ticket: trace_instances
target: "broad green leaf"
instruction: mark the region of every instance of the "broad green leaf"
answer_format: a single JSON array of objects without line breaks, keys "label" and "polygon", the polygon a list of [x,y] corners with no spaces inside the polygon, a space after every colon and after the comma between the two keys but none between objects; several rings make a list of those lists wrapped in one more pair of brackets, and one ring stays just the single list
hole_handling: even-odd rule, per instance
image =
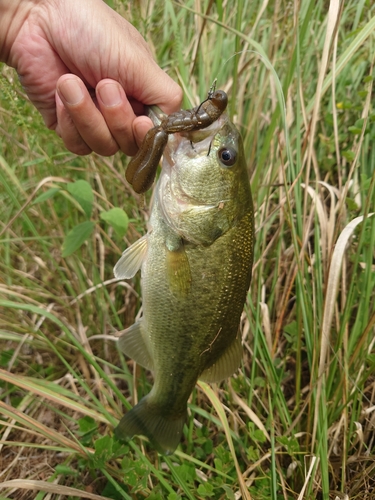
[{"label": "broad green leaf", "polygon": [[180,500],[181,497],[176,493],[170,493],[168,496],[168,500]]},{"label": "broad green leaf", "polygon": [[353,151],[349,150],[346,150],[342,152],[342,156],[343,156],[349,161],[353,161],[355,157],[355,153]]},{"label": "broad green leaf", "polygon": [[111,437],[107,435],[96,440],[94,445],[95,447],[95,454],[100,455],[110,455],[112,451],[112,447],[113,441]]},{"label": "broad green leaf", "polygon": [[108,223],[112,226],[116,233],[119,237],[123,237],[126,233],[128,226],[129,220],[127,214],[120,208],[116,207],[109,210],[110,211],[105,211],[100,213],[100,218]]},{"label": "broad green leaf", "polygon": [[206,482],[208,483],[203,483],[199,485],[197,490],[198,494],[204,497],[212,497],[213,495],[213,487],[210,483]]},{"label": "broad green leaf", "polygon": [[97,429],[97,424],[94,419],[88,416],[79,419],[78,422],[80,432],[84,434],[92,431]]},{"label": "broad green leaf", "polygon": [[362,129],[360,128],[362,128],[364,123],[364,119],[362,118],[360,119],[358,119],[355,123],[355,127]]},{"label": "broad green leaf", "polygon": [[73,197],[81,206],[85,213],[88,218],[91,216],[92,208],[94,199],[94,195],[92,189],[90,185],[87,181],[83,180],[78,180],[71,184],[68,184],[67,189],[68,191]]},{"label": "broad green leaf", "polygon": [[346,196],[345,201],[347,206],[349,210],[354,211],[360,210],[357,204],[354,199],[347,197]]},{"label": "broad green leaf", "polygon": [[228,499],[229,500],[235,500],[236,497],[235,496],[233,492],[229,486],[225,484],[224,483],[221,487],[225,492]]},{"label": "broad green leaf", "polygon": [[64,475],[77,476],[78,474],[78,472],[74,470],[70,467],[66,465],[62,464],[58,464],[55,468],[55,472],[58,474]]},{"label": "broad green leaf", "polygon": [[74,253],[91,235],[94,229],[95,223],[91,221],[86,221],[74,227],[66,236],[63,243],[62,248],[62,257],[67,257]]},{"label": "broad green leaf", "polygon": [[362,130],[363,129],[354,126],[350,126],[349,128],[348,126],[348,130],[355,135],[357,135],[361,134]]},{"label": "broad green leaf", "polygon": [[95,449],[95,453],[94,460],[98,466],[104,465],[106,461],[110,459],[112,455],[112,450],[113,440],[110,436],[106,435],[96,440],[94,444]]},{"label": "broad green leaf", "polygon": [[56,193],[60,191],[60,188],[51,188],[49,189],[38,196],[33,202],[33,204],[35,204],[43,202],[53,197]]}]

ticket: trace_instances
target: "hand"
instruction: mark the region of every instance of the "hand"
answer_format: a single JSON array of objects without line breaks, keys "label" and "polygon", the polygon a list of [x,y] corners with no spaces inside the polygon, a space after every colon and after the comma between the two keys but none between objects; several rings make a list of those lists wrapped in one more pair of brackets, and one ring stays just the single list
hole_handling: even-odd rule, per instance
[{"label": "hand", "polygon": [[16,13],[18,23],[16,32],[11,40],[5,40],[8,46],[6,62],[17,70],[21,82],[31,101],[41,113],[47,126],[56,131],[70,151],[83,156],[93,151],[103,155],[112,155],[119,149],[129,155],[134,155],[145,134],[152,124],[150,119],[142,115],[145,105],[157,104],[167,114],[179,109],[182,98],[181,88],[156,64],[144,39],[132,25],[111,9],[101,0],[41,0],[34,2],[18,1],[19,7]]}]

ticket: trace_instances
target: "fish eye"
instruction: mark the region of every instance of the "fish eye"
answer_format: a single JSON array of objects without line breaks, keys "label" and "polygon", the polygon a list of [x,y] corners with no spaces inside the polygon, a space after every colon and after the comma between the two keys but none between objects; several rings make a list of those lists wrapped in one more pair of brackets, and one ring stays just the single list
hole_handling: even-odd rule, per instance
[{"label": "fish eye", "polygon": [[222,166],[230,167],[234,165],[236,161],[237,157],[237,155],[236,151],[230,148],[223,148],[218,151],[218,155],[219,161],[224,165]]}]

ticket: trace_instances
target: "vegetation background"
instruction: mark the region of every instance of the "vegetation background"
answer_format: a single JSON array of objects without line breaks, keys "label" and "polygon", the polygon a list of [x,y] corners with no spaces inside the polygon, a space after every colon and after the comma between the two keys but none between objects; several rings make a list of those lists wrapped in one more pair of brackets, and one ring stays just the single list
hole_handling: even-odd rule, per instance
[{"label": "vegetation background", "polygon": [[229,380],[215,387],[199,384],[189,403],[190,418],[181,445],[172,457],[159,456],[139,437],[122,447],[112,438],[113,427],[124,412],[150,389],[151,377],[116,350],[117,333],[132,324],[141,304],[138,275],[132,282],[113,281],[112,269],[124,248],[144,233],[148,208],[123,180],[128,159],[120,154],[105,159],[93,154],[82,159],[67,152],[55,134],[48,131],[18,85],[14,70],[1,66],[0,103],[0,499],[58,499],[62,498],[161,499],[375,499],[375,216],[375,116],[373,104],[375,5],[371,0],[254,0],[114,1],[109,4],[134,24],[148,41],[159,64],[185,89],[185,108],[201,102],[215,77],[230,97],[229,113],[243,134],[254,196],[256,225],[255,260],[252,283],[242,321],[244,356],[242,368]]}]

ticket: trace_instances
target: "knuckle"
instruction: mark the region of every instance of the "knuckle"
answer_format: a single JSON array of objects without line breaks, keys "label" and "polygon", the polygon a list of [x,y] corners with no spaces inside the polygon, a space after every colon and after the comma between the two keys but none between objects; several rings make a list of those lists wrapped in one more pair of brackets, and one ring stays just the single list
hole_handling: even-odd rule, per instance
[{"label": "knuckle", "polygon": [[65,145],[69,151],[79,156],[85,156],[91,153],[92,149],[85,143],[84,142],[72,144],[67,144],[65,141]]},{"label": "knuckle", "polygon": [[111,156],[115,154],[119,149],[118,145],[114,144],[110,145],[107,145],[99,146],[93,149],[94,152],[102,156]]},{"label": "knuckle", "polygon": [[129,144],[128,143],[126,144],[121,145],[121,151],[128,156],[135,156],[139,148],[133,143]]}]

